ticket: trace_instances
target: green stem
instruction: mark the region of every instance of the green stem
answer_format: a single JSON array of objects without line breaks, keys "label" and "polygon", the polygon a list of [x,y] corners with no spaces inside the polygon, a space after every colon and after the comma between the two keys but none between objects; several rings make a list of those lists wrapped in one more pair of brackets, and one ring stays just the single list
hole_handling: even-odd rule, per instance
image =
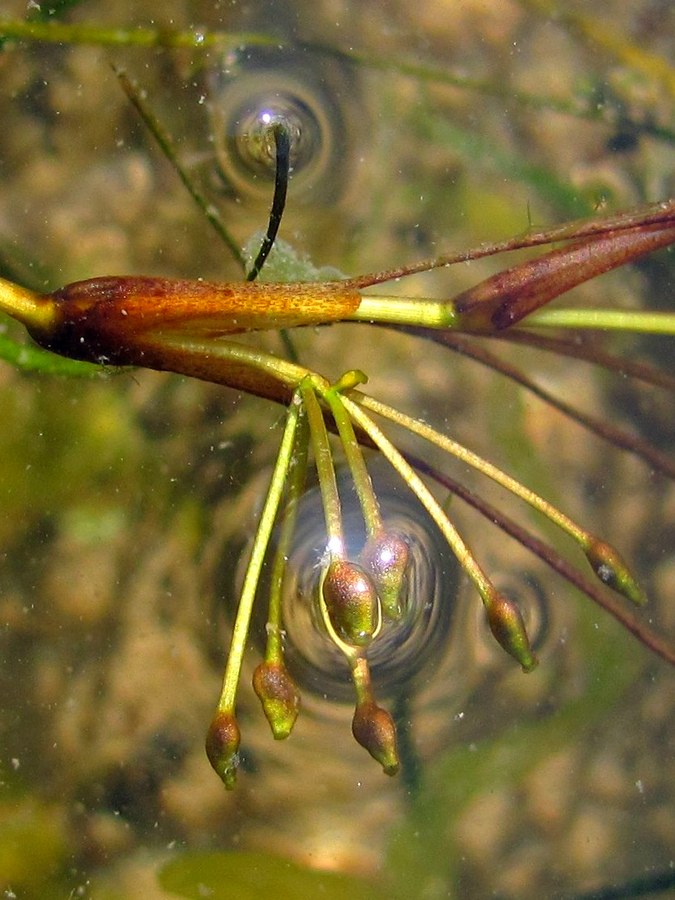
[{"label": "green stem", "polygon": [[216,207],[204,196],[181,163],[172,141],[168,134],[125,73],[112,67],[124,91],[157,143],[161,151],[174,169],[190,196],[243,271],[245,271],[246,264],[240,247],[225,225]]},{"label": "green stem", "polygon": [[495,594],[495,588],[480,567],[473,554],[463,540],[425,484],[400,453],[362,408],[364,398],[359,396],[359,404],[344,396],[343,402],[349,415],[359,425],[414,493],[437,525],[462,567],[477,589],[486,606],[491,603]]},{"label": "green stem", "polygon": [[267,663],[281,663],[283,653],[281,636],[282,626],[282,589],[291,542],[295,527],[298,505],[305,483],[309,434],[308,435],[306,412],[303,405],[299,407],[294,447],[289,470],[286,481],[286,503],[279,527],[279,538],[274,556],[271,575],[267,625],[267,641],[265,659]]},{"label": "green stem", "polygon": [[[561,308],[557,309],[542,309],[531,313],[522,320],[521,326],[528,326],[579,329],[612,330],[630,333],[648,333],[675,336],[675,313],[631,310]],[[348,319],[355,321],[372,322],[438,329],[457,329],[458,319],[453,307],[453,301],[442,301],[429,298],[417,298],[377,295],[364,295],[358,308]]]},{"label": "green stem", "polygon": [[323,506],[328,540],[328,549],[331,557],[344,557],[344,542],[341,507],[333,459],[323,413],[319,404],[312,381],[309,377],[302,379],[298,389],[307,413],[307,417],[310,431]]},{"label": "green stem", "polygon": [[542,309],[527,316],[520,324],[524,327],[530,326],[575,329],[611,330],[632,333],[643,333],[675,336],[675,313],[611,309],[588,309],[561,308],[557,309]]},{"label": "green stem", "polygon": [[[380,509],[359,443],[356,437],[351,420],[345,409],[342,396],[337,386],[333,386],[322,395],[329,406],[337,428],[343,449],[360,503],[367,532],[369,536],[378,535],[382,530],[382,519]],[[365,376],[358,381],[364,382]]]},{"label": "green stem", "polygon": [[359,307],[348,317],[350,321],[379,322],[388,324],[407,325],[437,329],[442,328],[456,328],[457,318],[452,301],[446,301],[430,298],[415,298],[398,296],[374,295],[362,295]]},{"label": "green stem", "polygon": [[373,695],[371,675],[367,660],[363,657],[356,656],[349,660],[352,678],[355,690],[357,706],[369,702],[373,702]]},{"label": "green stem", "polygon": [[536,493],[481,457],[427,425],[366,395],[358,395],[358,402],[364,407],[370,409],[424,439],[476,469],[542,514],[574,540],[585,555],[599,579],[632,602],[641,605],[645,602],[644,594],[620,555],[613,546],[597,538]]},{"label": "green stem", "polygon": [[543,498],[494,465],[467,448],[422,422],[369,396],[359,394],[358,404],[399,425],[410,432],[423,438],[486,476],[548,518],[583,547],[587,547],[588,537],[587,532]]},{"label": "green stem", "polygon": [[[174,351],[176,358],[173,363],[165,352],[165,364],[162,369],[205,379],[213,383],[219,383],[259,396],[271,396],[262,388],[256,389],[257,381],[273,383],[289,391],[289,396],[306,377],[311,377],[313,383],[323,390],[329,388],[329,382],[302,366],[256,348],[225,339],[213,340],[195,338],[185,335],[164,333],[148,342],[154,350]],[[242,373],[247,377],[237,380],[232,372]]]},{"label": "green stem", "polygon": [[297,391],[290,405],[279,451],[264,506],[261,513],[239,601],[224,677],[222,690],[218,705],[218,711],[222,713],[233,713],[237,689],[256,591],[265,555],[291,463],[299,415],[300,399]]}]

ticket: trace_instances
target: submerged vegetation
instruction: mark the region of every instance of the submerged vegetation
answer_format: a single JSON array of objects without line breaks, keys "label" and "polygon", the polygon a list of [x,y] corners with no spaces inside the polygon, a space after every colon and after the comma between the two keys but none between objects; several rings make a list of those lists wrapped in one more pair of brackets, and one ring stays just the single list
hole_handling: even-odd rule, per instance
[{"label": "submerged vegetation", "polygon": [[[591,412],[576,388],[570,394],[558,393],[541,378],[537,355],[557,357],[570,367],[581,365],[601,375],[601,382],[620,383],[623,395],[633,397],[633,384],[641,394],[637,406],[659,408],[655,395],[665,396],[666,428],[675,388],[667,363],[675,334],[675,314],[672,309],[672,254],[651,255],[675,243],[675,201],[667,199],[670,188],[667,172],[661,183],[639,184],[627,198],[625,190],[579,189],[542,163],[521,159],[511,149],[490,150],[488,138],[450,119],[444,111],[445,90],[494,103],[507,97],[519,115],[535,109],[609,131],[614,142],[631,142],[627,152],[648,143],[652,159],[672,152],[672,79],[654,56],[640,55],[626,71],[650,84],[659,98],[654,107],[637,108],[604,83],[602,100],[599,83],[572,97],[557,98],[515,87],[506,92],[498,80],[450,73],[436,64],[411,63],[354,49],[329,51],[310,35],[290,34],[280,42],[279,35],[253,31],[237,32],[200,28],[110,28],[101,24],[29,20],[0,23],[6,54],[16,53],[16,41],[123,48],[131,53],[159,47],[160,65],[171,66],[171,52],[190,52],[175,68],[186,73],[187,92],[178,91],[176,122],[166,115],[166,100],[152,73],[136,68],[136,84],[125,74],[117,74],[145,124],[172,165],[163,178],[167,185],[178,175],[188,189],[197,213],[217,232],[233,263],[249,280],[217,281],[210,250],[206,250],[202,272],[190,263],[191,282],[161,253],[131,276],[119,276],[97,264],[102,277],[88,271],[85,251],[75,266],[62,265],[69,278],[34,278],[34,262],[6,251],[0,308],[25,325],[44,351],[23,343],[16,330],[4,338],[0,353],[19,370],[95,377],[92,401],[83,400],[113,436],[106,449],[112,464],[102,481],[103,492],[110,495],[116,477],[138,482],[131,473],[138,450],[135,433],[119,427],[121,421],[134,418],[117,399],[109,418],[102,412],[105,392],[117,389],[108,376],[117,366],[147,367],[191,376],[288,406],[278,452],[245,567],[220,700],[207,739],[207,756],[227,786],[232,788],[238,768],[255,769],[255,750],[247,764],[247,736],[240,737],[237,692],[251,642],[264,659],[249,675],[276,739],[289,737],[308,691],[310,716],[321,716],[316,700],[322,693],[333,700],[325,675],[304,658],[304,642],[318,645],[310,652],[325,656],[342,681],[351,679],[356,697],[352,733],[390,775],[403,768],[403,783],[418,803],[393,839],[400,859],[407,859],[407,869],[400,865],[398,884],[419,884],[428,862],[412,860],[410,831],[462,807],[490,778],[490,752],[517,745],[523,754],[538,741],[549,751],[573,723],[580,728],[610,702],[604,690],[617,699],[635,670],[631,660],[595,648],[592,632],[579,639],[580,655],[600,655],[587,665],[585,700],[561,702],[559,718],[534,727],[537,737],[507,735],[485,748],[488,762],[471,761],[462,748],[442,757],[438,773],[465,769],[457,798],[438,790],[438,778],[420,781],[419,767],[425,755],[410,712],[417,693],[424,693],[451,640],[436,642],[434,652],[416,634],[434,631],[438,607],[449,603],[447,596],[420,604],[420,555],[426,566],[425,545],[404,522],[422,517],[429,533],[438,532],[482,601],[490,634],[529,673],[541,655],[546,666],[554,644],[560,644],[565,631],[541,625],[547,614],[508,589],[501,588],[491,572],[495,552],[482,524],[466,538],[464,522],[456,523],[456,502],[447,505],[447,496],[461,499],[497,532],[497,544],[507,534],[575,588],[599,604],[664,661],[675,662],[672,642],[653,621],[655,613],[626,609],[649,600],[658,614],[664,603],[645,564],[638,560],[636,576],[620,555],[622,531],[581,525],[583,517],[562,512],[576,506],[583,492],[578,475],[572,475],[569,489],[563,469],[574,469],[550,447],[545,452],[546,466],[532,450],[532,436],[522,427],[523,411],[511,387],[488,404],[459,390],[465,417],[485,417],[488,434],[486,450],[480,454],[469,448],[472,438],[455,440],[453,419],[444,410],[445,386],[438,373],[450,367],[442,354],[453,351],[453,360],[468,359],[538,398],[544,410],[552,409],[601,440],[637,461],[648,481],[665,486],[675,475],[675,465],[659,429],[646,417],[643,423],[618,422],[611,389],[588,380],[588,394],[597,401]],[[551,208],[565,224],[547,230],[507,215],[505,199],[477,185],[478,201],[492,208],[504,231],[514,233],[513,221],[529,226],[516,236],[452,253],[442,253],[448,237],[439,235],[454,219],[445,207],[437,217],[435,197],[429,200],[431,237],[421,230],[420,244],[433,252],[423,262],[399,265],[402,249],[397,247],[389,269],[351,278],[317,270],[289,248],[274,244],[283,213],[286,187],[289,191],[286,215],[301,228],[310,221],[325,222],[331,204],[340,216],[346,215],[327,179],[338,171],[350,193],[352,180],[363,181],[341,152],[335,156],[326,149],[326,128],[338,122],[339,146],[349,138],[350,114],[330,109],[330,99],[324,97],[319,111],[329,109],[330,115],[304,118],[309,104],[297,84],[298,72],[307,66],[294,63],[295,57],[320,65],[325,55],[334,82],[358,103],[357,80],[378,73],[418,85],[421,93],[408,113],[424,156],[427,146],[439,150],[429,161],[429,184],[402,181],[401,190],[379,196],[382,209],[405,202],[407,193],[435,191],[444,152],[449,152],[482,170],[495,169],[501,178],[510,177]],[[608,271],[637,263],[648,300],[645,306],[581,301],[566,308],[546,306],[555,297]],[[354,358],[351,346],[332,349],[329,375],[322,364],[306,361],[324,329],[307,329],[339,322],[360,323],[353,330],[371,333],[365,365]],[[259,215],[268,206],[276,177],[270,225],[256,260],[248,261],[232,228],[233,210],[247,201],[245,181],[252,178],[248,204]],[[214,146],[207,165],[175,137],[178,122],[190,122],[194,113],[185,99],[198,97],[195,107],[209,107]],[[210,547],[206,555],[214,560],[219,548],[207,543],[209,504],[192,504],[184,498],[179,500],[173,527],[181,526],[179,541]],[[463,272],[452,295],[443,285],[443,277],[458,266],[512,252],[542,247],[539,255],[507,263],[510,268],[491,274],[482,270],[470,286]],[[434,375],[425,381],[432,400],[424,400],[424,390],[399,401],[395,385],[413,383],[423,373],[409,347],[440,348]],[[316,483],[321,512],[312,527],[312,546],[298,573],[296,529],[302,531],[306,491]],[[376,252],[381,240],[357,204],[362,221],[356,230],[357,239],[340,259],[328,257],[327,262],[351,268],[355,259],[369,261],[371,252],[360,253],[372,233]],[[119,510],[114,503],[108,518],[85,511],[81,526],[70,519],[71,534],[81,527],[88,534],[107,529],[117,547],[126,524],[116,520]],[[389,404],[377,399],[380,390],[363,387],[379,368],[370,347],[382,343],[392,355],[383,383],[393,397]],[[382,483],[376,456],[382,457],[396,474],[394,493],[403,491],[406,510],[403,519],[390,519],[389,474]],[[614,520],[621,515],[621,464],[612,464],[612,472],[597,490],[606,492]],[[559,26],[586,40],[595,40],[592,20],[572,15]],[[464,660],[468,672],[480,653],[460,648],[458,661],[453,662],[454,677],[461,677]],[[258,331],[280,330],[284,353],[263,346]],[[176,584],[189,585],[190,603],[197,603],[199,578],[177,573]],[[164,503],[173,496],[154,475],[146,488]],[[233,467],[250,459],[251,476],[257,464],[254,450],[232,454]],[[515,779],[536,765],[537,753],[511,767]],[[514,517],[507,495],[525,503],[531,518]],[[275,65],[284,69],[284,91],[269,91]],[[135,596],[142,596],[142,581],[129,571],[123,581]],[[507,688],[496,706],[510,707],[521,688]],[[471,475],[472,471],[497,485],[508,494],[494,494]],[[56,478],[51,495],[55,510],[66,493]],[[160,428],[152,402],[142,412],[152,428]],[[394,296],[367,290],[390,282],[397,284]],[[252,87],[238,94],[238,84],[247,77],[247,65],[253,68]],[[220,579],[230,592],[235,581],[231,563]],[[446,560],[440,569],[440,581],[457,582]],[[544,610],[549,604],[549,577],[538,574],[533,582],[544,582]],[[199,866],[185,858],[187,882],[196,879]],[[622,44],[615,41],[608,50],[624,66]],[[187,248],[173,243],[179,263],[195,241],[187,237]],[[214,71],[213,54],[225,59],[226,76]],[[345,476],[336,471],[335,447],[347,466]],[[236,537],[237,529],[217,525],[213,532]],[[587,450],[581,442],[581,477],[600,478],[583,471]],[[407,278],[415,286],[403,296],[397,282]],[[59,449],[60,459],[74,466],[77,457]],[[421,298],[427,291],[422,275],[434,286],[427,293],[450,299]],[[321,237],[307,243],[314,254],[321,253]],[[404,662],[397,663],[400,647],[411,640]],[[181,452],[177,443],[169,464],[174,470]],[[422,675],[416,658],[427,655],[430,659]],[[197,438],[202,426],[196,421],[187,431]],[[353,494],[357,499],[354,514],[345,512]],[[126,58],[115,65],[134,70],[134,62]],[[306,584],[291,597],[293,579]],[[218,412],[208,426],[221,432]],[[453,190],[455,204],[469,185]],[[125,461],[115,462],[115,440]],[[227,515],[227,499],[214,521]],[[267,612],[256,611],[266,593]],[[466,610],[448,628],[458,629]],[[547,684],[560,673],[554,663]],[[486,220],[482,218],[480,240],[486,237]],[[395,678],[383,674],[388,668],[398,669]],[[508,358],[501,349],[511,347],[516,353]],[[72,359],[58,361],[50,350]],[[572,540],[568,549],[557,532]],[[228,114],[234,123],[234,136],[229,132]],[[331,740],[344,747],[337,731]],[[326,168],[313,171],[317,158]],[[633,206],[628,212],[616,212],[617,207]],[[393,137],[388,133],[382,143],[389,146]],[[168,219],[177,217],[177,207],[170,210]],[[208,479],[194,500],[207,491]],[[20,496],[29,497],[30,489],[22,488]],[[523,7],[543,8],[538,4],[522,3]],[[273,802],[274,787],[265,789]],[[300,218],[292,219],[296,202]],[[250,340],[237,337],[255,331]],[[311,200],[322,190],[324,200]],[[379,705],[382,692],[388,708]],[[217,404],[213,398],[198,405]],[[219,174],[213,175],[213,157]],[[239,508],[232,502],[232,517]],[[574,558],[574,543],[581,559]],[[620,678],[613,666],[624,670]],[[634,545],[625,552],[633,557]],[[336,759],[347,752],[339,748]]]}]

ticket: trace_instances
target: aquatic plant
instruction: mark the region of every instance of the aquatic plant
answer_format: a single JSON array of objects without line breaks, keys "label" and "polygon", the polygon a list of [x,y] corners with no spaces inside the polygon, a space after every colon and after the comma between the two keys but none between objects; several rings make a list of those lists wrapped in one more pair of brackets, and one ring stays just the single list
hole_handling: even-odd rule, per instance
[{"label": "aquatic plant", "polygon": [[[672,379],[645,364],[627,364],[619,357],[594,348],[580,349],[569,336],[551,341],[540,333],[552,327],[570,333],[594,330],[675,335],[675,318],[668,312],[575,309],[541,310],[554,298],[582,282],[675,242],[675,201],[664,201],[630,212],[580,221],[377,273],[329,281],[255,282],[275,241],[284,207],[289,172],[302,131],[285,109],[254,109],[251,140],[261,165],[273,162],[276,179],[269,228],[245,282],[214,283],[139,276],[94,278],[43,295],[4,279],[0,285],[0,308],[24,324],[37,344],[62,356],[106,366],[142,366],[181,373],[242,390],[288,406],[286,426],[243,583],[221,695],[207,739],[207,755],[228,788],[234,785],[241,738],[235,713],[236,695],[260,574],[280,508],[284,505],[282,532],[270,587],[266,656],[254,674],[254,686],[276,739],[289,736],[301,705],[298,690],[284,662],[281,594],[296,508],[304,489],[310,445],[321,491],[327,538],[315,591],[316,620],[347,661],[356,694],[352,733],[390,775],[399,767],[394,720],[375,700],[367,655],[388,621],[397,622],[407,604],[409,537],[385,524],[360,445],[374,447],[401,477],[439,529],[482,600],[492,635],[527,673],[537,664],[519,606],[496,587],[418,472],[448,488],[543,559],[552,568],[617,617],[645,643],[673,663],[675,654],[668,644],[599,590],[557,552],[423,459],[400,450],[376,422],[374,415],[389,421],[491,479],[545,517],[578,545],[599,582],[638,606],[646,598],[617,550],[508,474],[433,427],[360,391],[368,376],[351,370],[334,382],[298,363],[228,340],[244,332],[351,321],[397,329],[465,353],[534,390],[538,390],[523,372],[499,364],[488,352],[472,350],[458,334],[514,340],[582,358],[613,371],[625,371],[646,382],[673,390]],[[494,275],[448,301],[364,293],[365,288],[461,262],[556,242],[562,246]],[[336,431],[362,511],[366,540],[355,554],[346,550],[340,501],[327,426]],[[675,473],[672,463],[644,441],[577,411],[573,405],[550,399],[560,409],[614,445],[632,452],[669,477]],[[178,162],[170,141],[123,74],[123,85],[200,206],[209,207]],[[212,222],[239,260],[242,256],[218,217],[211,214]]]}]

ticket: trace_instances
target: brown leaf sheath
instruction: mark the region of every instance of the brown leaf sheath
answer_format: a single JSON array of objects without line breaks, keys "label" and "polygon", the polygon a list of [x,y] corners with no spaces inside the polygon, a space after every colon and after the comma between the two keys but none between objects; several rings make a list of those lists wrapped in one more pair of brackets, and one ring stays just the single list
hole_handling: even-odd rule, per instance
[{"label": "brown leaf sheath", "polygon": [[671,222],[666,225],[658,224],[614,231],[594,236],[558,249],[498,273],[454,298],[454,304],[461,330],[492,333],[507,328],[556,297],[587,280],[632,261],[675,242],[675,226]]},{"label": "brown leaf sheath", "polygon": [[196,338],[210,338],[263,329],[272,329],[332,322],[345,318],[357,309],[361,299],[357,290],[339,282],[274,284],[266,283],[220,283],[131,276],[127,277],[102,277],[74,283],[54,292],[49,298],[55,303],[54,321],[47,330],[31,329],[31,335],[42,346],[68,357],[118,365],[149,365],[145,352],[139,358],[139,351],[147,345],[147,339],[180,334]]}]

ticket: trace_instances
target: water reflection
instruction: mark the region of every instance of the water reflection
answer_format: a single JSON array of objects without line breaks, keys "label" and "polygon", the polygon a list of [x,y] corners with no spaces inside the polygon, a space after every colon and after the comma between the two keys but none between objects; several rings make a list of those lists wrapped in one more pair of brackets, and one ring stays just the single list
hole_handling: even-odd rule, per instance
[{"label": "water reflection", "polygon": [[[420,681],[428,680],[430,671],[444,669],[453,644],[451,631],[459,587],[457,563],[433,523],[406,489],[396,485],[380,465],[379,477],[375,477],[374,484],[386,526],[406,536],[411,554],[401,619],[385,621],[380,633],[367,654],[378,697],[386,699],[404,692],[411,700]],[[347,661],[326,633],[317,606],[320,572],[327,542],[320,492],[315,487],[305,495],[299,507],[297,528],[288,561],[289,570],[284,589],[283,617],[286,634],[286,658],[292,673],[302,687],[327,700],[353,701]],[[345,472],[337,483],[343,500],[343,524],[348,558],[357,559],[365,542],[363,516],[349,477]],[[264,619],[260,631],[264,636]]]},{"label": "water reflection", "polygon": [[337,201],[349,187],[364,125],[364,109],[359,100],[358,80],[352,66],[345,60],[332,59],[317,51],[261,48],[231,53],[208,71],[210,124],[218,167],[226,190],[245,202],[255,200],[269,204],[275,170],[275,149],[270,126],[280,121],[288,131],[291,145],[291,186],[294,202],[316,208]]}]

